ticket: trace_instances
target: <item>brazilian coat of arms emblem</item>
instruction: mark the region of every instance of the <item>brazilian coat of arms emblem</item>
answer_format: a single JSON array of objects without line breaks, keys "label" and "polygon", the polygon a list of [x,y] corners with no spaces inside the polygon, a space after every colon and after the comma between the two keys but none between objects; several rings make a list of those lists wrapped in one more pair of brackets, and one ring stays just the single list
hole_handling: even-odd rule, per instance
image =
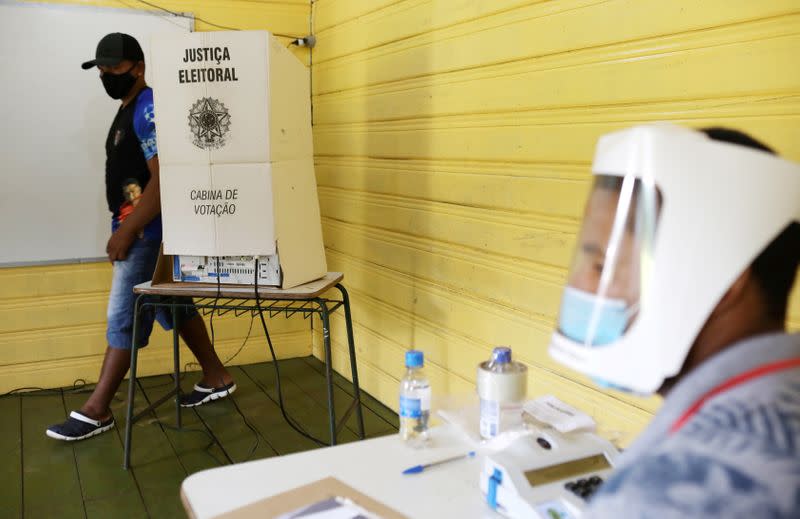
[{"label": "brazilian coat of arms emblem", "polygon": [[231,119],[228,110],[223,103],[216,99],[208,97],[197,99],[190,109],[188,118],[190,130],[193,136],[193,144],[202,149],[218,149],[224,146],[226,142],[226,137],[230,130]]}]

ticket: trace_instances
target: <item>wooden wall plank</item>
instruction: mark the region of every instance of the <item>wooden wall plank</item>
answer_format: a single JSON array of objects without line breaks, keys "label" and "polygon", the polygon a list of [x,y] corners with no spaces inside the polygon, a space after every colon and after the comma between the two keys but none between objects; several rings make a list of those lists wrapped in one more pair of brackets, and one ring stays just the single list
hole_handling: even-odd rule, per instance
[{"label": "wooden wall plank", "polygon": [[[77,357],[60,357],[48,360],[40,359],[29,362],[0,366],[0,393],[21,387],[55,387],[72,386],[75,381],[80,379],[93,383],[97,379],[105,350],[104,346],[94,354]],[[266,361],[269,355],[263,340],[259,336],[255,325],[252,334],[242,350],[232,361],[230,360],[244,343],[244,337],[218,341],[216,349],[222,361],[234,365]],[[146,376],[173,372],[173,357],[171,337],[144,348],[139,356],[138,376]],[[272,335],[278,358],[290,358],[306,356],[311,353],[311,339],[309,330]],[[199,369],[191,352],[182,344],[180,357],[182,369],[188,371],[195,371]]]},{"label": "wooden wall plank", "polygon": [[703,2],[680,0],[665,2],[650,0],[629,1],[563,0],[556,2],[537,2],[514,0],[485,2],[465,1],[459,3],[416,0],[399,3],[365,16],[350,20],[332,29],[319,32],[319,48],[314,51],[315,72],[314,85],[317,93],[336,92],[360,86],[427,78],[453,71],[513,71],[512,62],[541,59],[542,63],[570,60],[573,54],[597,55],[613,48],[627,48],[628,52],[644,43],[649,54],[687,48],[720,32],[740,34],[735,40],[745,40],[743,33],[758,26],[754,21],[778,18],[777,23],[787,25],[784,15],[798,12],[798,5],[790,0],[776,1],[760,5],[751,2],[718,0]]},{"label": "wooden wall plank", "polygon": [[[672,48],[657,41],[638,44],[622,44],[599,50],[588,50],[515,64],[500,65],[408,79],[384,85],[371,86],[314,96],[314,122],[321,124],[390,120],[472,113],[518,112],[524,110],[613,105],[759,95],[782,97],[794,94],[800,84],[800,72],[793,66],[800,36],[800,14],[788,20],[781,18],[760,23],[752,41],[740,41],[737,28],[726,28],[714,39],[702,33],[709,41],[699,41],[685,48]],[[694,79],[703,76],[709,62],[728,64],[716,73],[718,81],[699,82]],[[653,82],[642,89],[639,80],[644,76]],[[753,75],[741,76],[740,69],[753,70]],[[666,47],[652,54],[652,46]]]}]

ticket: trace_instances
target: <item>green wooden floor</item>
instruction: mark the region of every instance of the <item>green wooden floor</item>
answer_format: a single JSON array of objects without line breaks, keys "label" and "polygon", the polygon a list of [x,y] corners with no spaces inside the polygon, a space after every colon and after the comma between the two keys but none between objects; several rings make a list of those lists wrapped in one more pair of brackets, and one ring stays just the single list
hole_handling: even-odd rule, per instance
[{"label": "green wooden floor", "polygon": [[[70,410],[79,408],[87,395],[65,389],[0,397],[0,517],[53,518],[185,517],[179,496],[179,487],[184,478],[197,471],[226,464],[292,453],[316,448],[316,444],[300,435],[285,422],[276,403],[274,366],[270,363],[231,368],[238,387],[233,397],[183,413],[183,431],[174,430],[174,406],[170,401],[134,426],[132,470],[122,470],[124,419],[127,384],[121,387],[112,406],[118,427],[110,432],[82,442],[66,443],[47,438],[44,433],[48,425],[62,421]],[[287,411],[307,432],[321,439],[327,439],[327,402],[323,364],[313,357],[280,361],[281,378]],[[363,395],[366,435],[373,437],[396,433],[398,424],[397,415],[368,395]],[[136,407],[143,408],[164,393],[172,382],[169,376],[141,378]],[[340,417],[350,403],[352,388],[346,380],[336,374],[336,407]],[[357,440],[354,413],[340,435],[341,442]],[[189,372],[182,381],[183,391],[190,390],[198,374]]]}]

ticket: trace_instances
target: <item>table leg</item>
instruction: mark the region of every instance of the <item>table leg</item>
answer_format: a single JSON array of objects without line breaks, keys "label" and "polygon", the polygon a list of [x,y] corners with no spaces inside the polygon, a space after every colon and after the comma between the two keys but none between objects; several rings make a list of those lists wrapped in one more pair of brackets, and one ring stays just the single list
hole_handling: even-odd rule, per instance
[{"label": "table leg", "polygon": [[178,309],[175,304],[174,298],[171,305],[173,325],[173,345],[174,367],[175,400],[176,416],[176,426],[179,430],[182,426],[181,409],[180,366],[179,335],[179,323]]},{"label": "table leg", "polygon": [[333,385],[331,344],[330,333],[330,321],[328,309],[324,300],[318,299],[316,301],[320,308],[320,316],[322,321],[323,341],[325,357],[326,377],[328,400],[329,421],[331,445],[336,445],[337,441],[336,434],[336,426]]},{"label": "table leg", "polygon": [[358,426],[359,437],[365,440],[365,432],[361,401],[360,386],[358,377],[356,353],[354,342],[354,335],[349,295],[344,286],[338,283],[336,286],[342,294],[345,314],[346,327],[348,342],[351,370],[352,381],[354,393],[354,402],[356,406],[356,411]]},{"label": "table leg", "polygon": [[128,394],[128,401],[126,419],[125,437],[123,467],[126,471],[130,466],[130,460],[132,435],[134,400],[136,383],[137,357],[138,357],[137,339],[139,324],[140,305],[144,294],[137,297],[134,308],[134,313],[132,333],[131,356],[130,372]]}]

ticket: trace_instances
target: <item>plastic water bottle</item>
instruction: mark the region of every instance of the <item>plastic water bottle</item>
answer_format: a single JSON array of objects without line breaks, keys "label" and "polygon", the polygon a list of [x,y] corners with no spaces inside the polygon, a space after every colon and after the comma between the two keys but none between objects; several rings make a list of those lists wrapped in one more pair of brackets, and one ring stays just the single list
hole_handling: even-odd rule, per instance
[{"label": "plastic water bottle", "polygon": [[522,422],[522,408],[527,388],[527,367],[523,364],[516,362],[512,362],[510,347],[501,346],[494,348],[490,360],[479,365],[477,377],[477,387],[480,400],[480,418],[479,427],[481,436],[486,439],[491,439],[499,434],[513,429],[520,426]]},{"label": "plastic water bottle", "polygon": [[428,424],[430,413],[431,390],[430,385],[423,372],[424,358],[423,352],[415,350],[406,351],[405,362],[407,370],[400,384],[400,436],[407,444],[416,447],[424,445],[428,439]]}]

